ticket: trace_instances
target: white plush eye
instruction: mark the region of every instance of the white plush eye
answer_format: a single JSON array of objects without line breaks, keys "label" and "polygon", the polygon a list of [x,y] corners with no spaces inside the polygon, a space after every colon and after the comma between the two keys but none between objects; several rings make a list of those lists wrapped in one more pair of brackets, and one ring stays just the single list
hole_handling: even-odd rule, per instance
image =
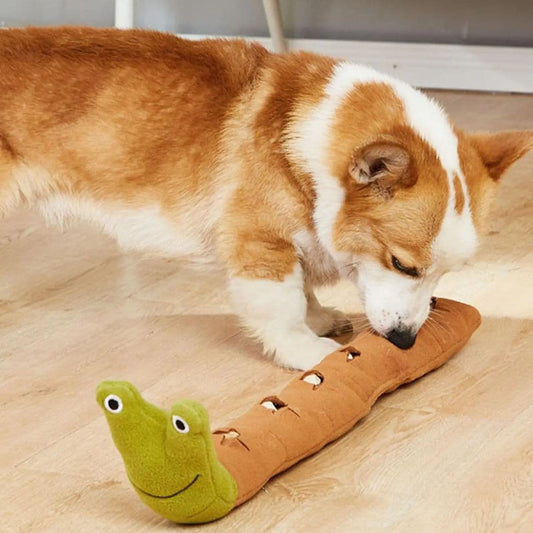
[{"label": "white plush eye", "polygon": [[120,413],[123,409],[123,403],[121,399],[117,395],[111,394],[105,398],[104,403],[105,408],[111,413],[115,414]]},{"label": "white plush eye", "polygon": [[184,434],[189,432],[189,427],[187,423],[186,423],[184,419],[177,415],[173,415],[172,418],[172,423],[175,429],[180,433]]}]

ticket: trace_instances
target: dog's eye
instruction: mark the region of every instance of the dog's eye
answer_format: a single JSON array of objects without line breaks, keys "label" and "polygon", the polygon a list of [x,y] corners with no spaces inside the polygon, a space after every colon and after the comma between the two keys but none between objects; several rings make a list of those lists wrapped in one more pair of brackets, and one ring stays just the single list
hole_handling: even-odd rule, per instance
[{"label": "dog's eye", "polygon": [[404,265],[394,256],[392,256],[392,264],[395,269],[411,277],[417,277],[421,276],[417,268],[413,267],[408,267]]}]

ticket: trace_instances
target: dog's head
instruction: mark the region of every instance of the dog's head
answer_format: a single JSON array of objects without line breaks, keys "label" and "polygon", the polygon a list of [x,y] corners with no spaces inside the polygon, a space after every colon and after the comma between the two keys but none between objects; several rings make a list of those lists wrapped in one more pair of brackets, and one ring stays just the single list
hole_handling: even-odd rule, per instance
[{"label": "dog's head", "polygon": [[468,134],[454,128],[438,105],[418,91],[402,83],[363,67],[340,63],[334,70],[320,103],[300,125],[300,134],[294,137],[293,146],[300,159],[307,153],[306,169],[311,174],[316,192],[314,221],[320,240],[335,258],[342,273],[356,272],[358,284],[367,315],[373,328],[400,347],[407,348],[413,344],[417,333],[429,314],[431,297],[439,279],[446,272],[460,269],[474,254],[497,182],[506,169],[533,146],[533,132],[507,132],[496,134]]}]

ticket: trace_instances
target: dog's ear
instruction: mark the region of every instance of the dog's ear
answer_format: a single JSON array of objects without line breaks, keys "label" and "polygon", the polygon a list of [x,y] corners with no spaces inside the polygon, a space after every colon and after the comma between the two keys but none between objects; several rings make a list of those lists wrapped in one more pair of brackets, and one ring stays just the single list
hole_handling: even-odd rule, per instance
[{"label": "dog's ear", "polygon": [[469,140],[480,156],[491,178],[498,181],[507,168],[533,148],[533,130],[525,131],[507,131],[495,133],[480,132],[468,134]]},{"label": "dog's ear", "polygon": [[365,146],[355,152],[349,167],[349,174],[357,183],[362,185],[375,184],[382,190],[390,192],[399,187],[408,187],[412,185],[416,182],[416,177],[411,158],[407,150],[397,144],[386,142],[376,142]]}]

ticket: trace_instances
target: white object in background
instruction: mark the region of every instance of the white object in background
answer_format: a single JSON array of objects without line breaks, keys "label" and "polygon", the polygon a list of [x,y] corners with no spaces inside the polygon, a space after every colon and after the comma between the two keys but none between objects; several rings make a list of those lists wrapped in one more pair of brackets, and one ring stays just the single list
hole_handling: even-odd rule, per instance
[{"label": "white object in background", "polygon": [[133,28],[134,24],[134,0],[115,0],[115,27],[121,29],[126,29]]},{"label": "white object in background", "polygon": [[[306,50],[372,66],[381,71],[394,75],[415,86],[428,88],[533,93],[533,48],[411,43],[298,39],[284,39],[279,0],[262,0],[271,38],[247,38],[259,42],[275,52],[283,52],[288,50]],[[134,0],[115,0],[115,27],[124,29],[134,27]],[[184,37],[194,39],[212,37],[204,35],[180,35]]]},{"label": "white object in background", "polygon": [[280,53],[287,51],[287,47],[284,36],[281,15],[279,0],[263,0],[263,5],[269,31],[272,41],[272,47],[275,52]]},{"label": "white object in background", "polygon": [[[374,67],[379,71],[390,74],[417,87],[441,89],[533,93],[533,47],[511,47],[389,42],[354,41],[299,39],[286,39],[288,50],[304,50]],[[258,42],[270,50],[274,50],[270,38],[260,37],[244,37],[245,39]],[[194,40],[221,36],[181,34],[180,36]]]},{"label": "white object in background", "polygon": [[[279,53],[287,51],[287,46],[284,37],[279,0],[262,0],[268,27],[272,42],[272,50]],[[115,27],[119,29],[129,29],[134,27],[134,0],[115,0]]]}]

